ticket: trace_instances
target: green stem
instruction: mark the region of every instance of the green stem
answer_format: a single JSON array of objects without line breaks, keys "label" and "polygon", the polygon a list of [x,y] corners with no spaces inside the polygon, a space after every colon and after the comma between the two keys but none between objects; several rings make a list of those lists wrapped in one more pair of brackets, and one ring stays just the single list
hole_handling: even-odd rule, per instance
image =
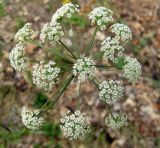
[{"label": "green stem", "polygon": [[89,53],[91,49],[93,46],[94,41],[96,36],[96,34],[98,30],[98,26],[97,26],[92,37],[88,46],[86,49],[86,51],[85,56],[89,55]]},{"label": "green stem", "polygon": [[77,104],[79,110],[80,106],[80,99],[81,87],[82,83],[79,83],[79,87],[78,98],[78,106]]},{"label": "green stem", "polygon": [[48,48],[49,51],[50,49],[51,53],[52,51],[54,55],[61,57],[61,58],[70,62],[73,63],[75,62],[74,59],[71,58],[67,56],[61,54],[57,52],[52,48]]},{"label": "green stem", "polygon": [[92,78],[92,82],[94,83],[98,90],[99,90],[99,86],[100,82],[98,79],[94,78]]},{"label": "green stem", "polygon": [[95,53],[91,56],[94,60],[97,60],[102,59],[103,55],[103,52],[101,51],[99,51]]},{"label": "green stem", "polygon": [[119,70],[113,67],[114,66],[101,65],[94,65],[92,65],[97,67],[95,68],[103,69],[107,69],[107,71],[112,71],[121,72],[121,70]]},{"label": "green stem", "polygon": [[70,69],[59,72],[62,73],[73,71],[72,70],[72,68]]},{"label": "green stem", "polygon": [[59,43],[72,55],[76,60],[77,58],[71,50],[60,40],[59,39]]},{"label": "green stem", "polygon": [[105,68],[106,69],[111,68],[111,66],[103,65],[93,65],[97,67],[95,68]]},{"label": "green stem", "polygon": [[63,55],[58,54],[55,52],[53,51],[55,50],[51,50],[53,48],[44,48],[46,47],[39,42],[35,40],[30,40],[29,42],[34,44],[40,47],[45,49],[50,50],[56,55],[57,55],[64,59],[73,63],[74,61],[68,57]]},{"label": "green stem", "polygon": [[109,105],[106,103],[107,108],[111,115],[114,121],[116,121],[116,120],[110,108],[109,109]]},{"label": "green stem", "polygon": [[51,102],[47,107],[45,106],[49,103],[47,101],[46,104],[45,103],[43,107],[42,105],[42,112],[45,112],[46,111],[55,105],[58,100],[59,100],[61,96],[67,88],[73,79],[75,77],[72,75],[64,82],[63,86],[56,94],[53,102]]}]

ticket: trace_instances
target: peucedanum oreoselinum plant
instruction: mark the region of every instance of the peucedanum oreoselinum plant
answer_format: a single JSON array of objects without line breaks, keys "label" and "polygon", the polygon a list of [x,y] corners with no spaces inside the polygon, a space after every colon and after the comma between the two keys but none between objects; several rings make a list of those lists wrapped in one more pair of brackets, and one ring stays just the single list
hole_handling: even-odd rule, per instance
[{"label": "peucedanum oreoselinum plant", "polygon": [[[82,51],[79,49],[70,49],[72,48],[63,42],[64,30],[64,21],[69,20],[74,15],[78,15],[79,11],[79,6],[71,3],[67,3],[60,8],[54,13],[50,22],[45,24],[42,28],[38,39],[33,39],[34,31],[31,23],[27,23],[16,33],[15,38],[16,45],[11,51],[9,55],[11,66],[16,70],[21,72],[27,69],[31,70],[33,83],[38,87],[46,91],[52,91],[54,86],[61,82],[61,78],[60,77],[61,73],[67,73],[66,79],[59,87],[59,89],[50,100],[50,104],[45,104],[40,110],[36,109],[31,109],[25,106],[22,109],[21,115],[23,124],[28,128],[32,130],[37,130],[42,127],[45,121],[42,115],[48,110],[52,108],[66,90],[73,79],[77,79],[77,83],[85,83],[85,80],[91,80],[96,87],[99,93],[99,99],[105,102],[110,115],[105,120],[106,125],[112,128],[121,128],[126,122],[126,116],[123,114],[113,114],[110,108],[110,104],[113,104],[123,96],[124,88],[120,80],[106,80],[101,82],[95,75],[95,71],[102,67],[106,72],[112,70],[116,70],[115,64],[118,63],[119,59],[123,59],[124,64],[121,70],[123,76],[131,82],[133,82],[137,80],[141,73],[141,66],[137,59],[124,55],[125,48],[125,44],[132,39],[132,31],[127,25],[119,23],[113,23],[113,11],[104,7],[98,7],[92,10],[88,15],[92,25],[95,25],[95,30],[87,47]],[[60,125],[65,135],[70,139],[83,139],[87,133],[91,131],[89,119],[85,113],[81,113],[78,107],[75,111],[68,111],[61,119],[61,124]],[[60,57],[62,64],[58,67],[53,55],[46,57],[42,60],[38,61],[29,57],[26,50],[26,44],[31,42],[36,45],[46,52],[53,52]],[[107,37],[101,44],[100,48],[97,52],[93,52],[92,50],[96,37],[97,31],[105,30],[107,27],[111,34],[112,35]],[[101,55],[108,65],[97,65],[98,55]],[[60,52],[54,51],[54,47],[59,46],[63,47],[64,52]],[[66,64],[68,68],[64,70],[63,65],[65,68]],[[75,34],[71,28],[73,35]]]}]

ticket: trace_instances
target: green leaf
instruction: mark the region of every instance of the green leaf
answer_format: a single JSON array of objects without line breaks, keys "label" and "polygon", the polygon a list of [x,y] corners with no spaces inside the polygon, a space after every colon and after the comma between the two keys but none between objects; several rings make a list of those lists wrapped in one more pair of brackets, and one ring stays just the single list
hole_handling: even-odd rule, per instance
[{"label": "green leaf", "polygon": [[156,148],[160,147],[160,137],[157,137],[155,140],[155,145],[158,147]]},{"label": "green leaf", "polygon": [[77,25],[82,28],[85,28],[87,25],[88,24],[86,20],[83,16],[76,15],[72,15],[72,16],[67,23],[69,22],[74,25]]},{"label": "green leaf", "polygon": [[116,63],[115,64],[116,68],[120,70],[122,69],[125,63],[124,60],[125,60],[124,57],[120,57],[122,58],[118,58],[118,62]]},{"label": "green leaf", "polygon": [[129,43],[132,45],[130,46],[134,48],[132,49],[135,55],[136,54],[137,55],[141,49],[142,49],[148,45],[152,43],[152,39],[154,36],[154,34],[150,33],[152,34],[146,35],[145,35],[139,39],[139,43],[135,45],[133,43]]},{"label": "green leaf", "polygon": [[16,19],[16,26],[17,30],[18,30],[24,26],[26,22],[27,21],[23,18],[19,17],[17,18]]},{"label": "green leaf", "polygon": [[34,148],[41,148],[41,144],[36,144],[35,143]]},{"label": "green leaf", "polygon": [[60,138],[60,137],[62,133],[59,125],[57,124],[52,123],[49,122],[45,123],[46,124],[42,127],[41,132],[42,130],[42,135],[55,139],[56,138]]},{"label": "green leaf", "polygon": [[61,148],[63,147],[59,144],[56,144],[54,148]]},{"label": "green leaf", "polygon": [[3,2],[0,2],[0,17],[2,17],[6,15],[7,14],[5,10],[5,6]]},{"label": "green leaf", "polygon": [[25,128],[19,130],[15,130],[11,132],[10,132],[0,129],[0,139],[3,141],[7,141],[9,143],[17,143],[19,139],[20,140],[23,136],[25,136],[29,134],[29,130]]},{"label": "green leaf", "polygon": [[24,136],[29,134],[29,130],[25,128],[17,131],[14,131],[10,134],[9,135],[7,138],[7,140],[12,141],[10,142],[15,141],[16,141],[20,139]]},{"label": "green leaf", "polygon": [[40,91],[37,95],[37,96],[34,102],[34,107],[40,108],[47,102],[48,98],[46,95],[41,92]]}]

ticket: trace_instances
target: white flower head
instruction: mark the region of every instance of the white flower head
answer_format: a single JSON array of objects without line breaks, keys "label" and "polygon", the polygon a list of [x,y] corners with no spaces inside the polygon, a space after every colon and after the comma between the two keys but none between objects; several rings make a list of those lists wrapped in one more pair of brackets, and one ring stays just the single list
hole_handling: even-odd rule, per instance
[{"label": "white flower head", "polygon": [[125,125],[127,121],[127,117],[121,114],[116,114],[112,115],[115,117],[113,118],[111,114],[107,117],[106,116],[105,122],[107,126],[114,129],[119,128],[120,128]]},{"label": "white flower head", "polygon": [[33,83],[37,85],[39,87],[45,90],[46,91],[50,91],[53,87],[58,81],[58,75],[60,72],[60,68],[56,67],[54,67],[55,63],[54,61],[50,61],[46,63],[47,62],[42,61],[39,63],[34,65],[33,68]]},{"label": "white flower head", "polygon": [[111,10],[104,7],[100,7],[93,9],[89,14],[89,19],[90,19],[92,24],[95,24],[100,27],[101,30],[104,30],[106,27],[107,23],[113,21],[113,17],[112,16],[113,12]]},{"label": "white flower head", "polygon": [[103,58],[107,60],[109,59],[110,60],[115,63],[119,60],[117,59],[123,55],[124,48],[120,45],[118,40],[115,38],[108,37],[102,42],[101,47],[101,51],[105,52],[104,53]]},{"label": "white flower head", "polygon": [[106,80],[108,81],[103,81],[99,86],[100,92],[99,90],[99,95],[100,99],[110,104],[113,104],[114,103],[123,96],[124,87],[122,86],[120,81],[116,80],[115,81],[113,80]]},{"label": "white flower head", "polygon": [[140,64],[136,58],[126,57],[125,62],[126,63],[123,67],[124,77],[128,79],[129,79],[130,82],[133,82],[137,80],[141,74],[142,70],[141,72],[141,65]]},{"label": "white flower head", "polygon": [[51,23],[46,23],[43,27],[40,34],[40,38],[42,42],[45,42],[47,40],[51,43],[53,44],[59,40],[61,36],[65,35],[64,34],[62,30],[62,28],[60,24],[59,23],[49,24]]},{"label": "white flower head", "polygon": [[19,30],[18,31],[15,35],[15,41],[20,42],[24,42],[32,39],[32,35],[33,37],[34,32],[32,28],[32,24],[31,23],[27,23]]},{"label": "white flower head", "polygon": [[40,118],[40,111],[36,109],[37,110],[32,110],[28,108],[25,106],[24,105],[21,112],[22,122],[27,128],[32,130],[36,130],[40,129],[43,125],[44,124],[44,120],[41,116]]},{"label": "white flower head", "polygon": [[70,2],[71,3],[67,3],[60,8],[58,9],[57,10],[53,16],[52,15],[51,25],[52,23],[55,24],[53,23],[58,22],[65,17],[68,18],[69,18],[74,14],[78,12],[79,12],[79,5],[75,4],[73,4]]},{"label": "white flower head", "polygon": [[76,63],[74,64],[73,69],[73,74],[74,76],[78,76],[79,83],[80,82],[81,82],[85,81],[87,77],[91,77],[93,76],[96,69],[94,61],[90,58],[86,57],[85,57],[81,59],[78,59]]},{"label": "white flower head", "polygon": [[24,70],[27,66],[27,63],[28,59],[25,55],[25,48],[23,44],[22,43],[18,43],[11,51],[9,55],[9,59],[12,67],[16,70],[20,71]]},{"label": "white flower head", "polygon": [[126,41],[132,40],[132,32],[130,28],[126,25],[124,24],[116,23],[114,24],[110,27],[112,32],[115,33],[116,36],[115,37],[119,40],[120,40],[124,42],[128,42]]},{"label": "white flower head", "polygon": [[69,138],[70,140],[83,139],[85,138],[85,135],[91,131],[89,122],[87,116],[86,118],[86,114],[82,113],[78,110],[73,113],[70,113],[70,111],[67,112],[63,118],[61,118],[61,124],[60,128],[61,127],[63,131],[65,136]]}]

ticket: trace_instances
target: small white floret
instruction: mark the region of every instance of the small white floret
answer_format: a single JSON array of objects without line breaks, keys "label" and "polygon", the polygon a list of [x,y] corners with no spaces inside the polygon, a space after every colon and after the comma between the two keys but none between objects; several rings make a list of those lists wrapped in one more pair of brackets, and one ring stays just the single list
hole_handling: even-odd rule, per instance
[{"label": "small white floret", "polygon": [[89,19],[90,19],[92,24],[95,24],[100,27],[101,30],[104,30],[109,22],[113,21],[113,17],[112,16],[113,12],[111,10],[104,7],[100,7],[93,9],[89,14]]},{"label": "small white floret", "polygon": [[25,54],[25,48],[23,44],[21,43],[17,44],[16,45],[11,51],[9,55],[9,59],[12,67],[16,70],[21,71],[23,70],[27,67],[27,63],[28,59]]},{"label": "small white floret", "polygon": [[40,112],[39,110],[32,110],[28,108],[25,106],[24,105],[21,112],[22,122],[27,128],[32,130],[36,130],[40,129],[43,125],[44,124],[44,120],[43,118],[39,116]]},{"label": "small white floret", "polygon": [[86,118],[86,114],[82,113],[78,110],[73,113],[67,112],[63,118],[61,120],[61,127],[63,131],[65,136],[69,138],[70,140],[83,139],[84,139],[85,135],[89,133],[91,131],[90,126],[90,124],[87,117]]},{"label": "small white floret", "polygon": [[46,90],[46,91],[50,91],[53,87],[58,81],[58,76],[60,72],[60,68],[54,66],[55,64],[55,62],[54,61],[50,61],[46,63],[47,62],[42,61],[39,63],[34,65],[33,68],[33,83],[37,85],[39,87]]}]

